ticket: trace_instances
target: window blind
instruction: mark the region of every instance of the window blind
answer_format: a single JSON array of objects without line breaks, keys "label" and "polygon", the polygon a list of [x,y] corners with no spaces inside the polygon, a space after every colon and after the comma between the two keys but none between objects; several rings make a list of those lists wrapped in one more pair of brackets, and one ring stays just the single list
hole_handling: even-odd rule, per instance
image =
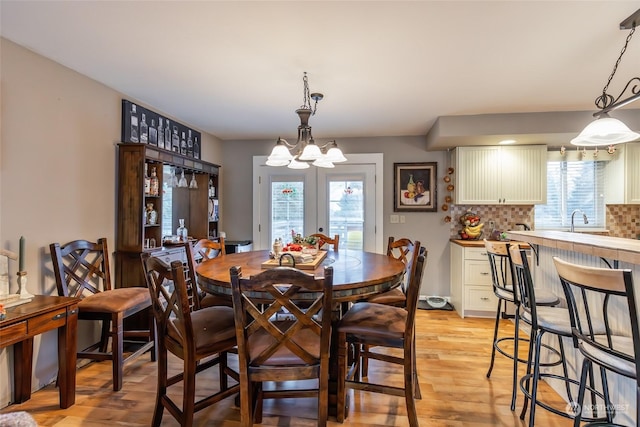
[{"label": "window blind", "polygon": [[588,227],[597,228],[605,227],[604,180],[604,175],[605,161],[547,161],[547,205],[535,205],[535,229],[553,229],[570,227],[572,212],[577,209],[581,210],[587,215],[589,223],[585,225],[581,214],[575,214],[574,226],[582,228]]}]

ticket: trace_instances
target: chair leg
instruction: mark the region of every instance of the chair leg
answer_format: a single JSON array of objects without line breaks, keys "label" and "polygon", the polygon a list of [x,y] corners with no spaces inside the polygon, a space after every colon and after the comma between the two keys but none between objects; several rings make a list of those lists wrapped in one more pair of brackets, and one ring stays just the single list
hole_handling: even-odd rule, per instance
[{"label": "chair leg", "polygon": [[227,352],[222,352],[218,355],[219,361],[218,365],[219,369],[219,380],[220,390],[226,390],[228,387],[228,377],[226,371],[228,366],[227,359],[228,361]]},{"label": "chair leg", "polygon": [[531,407],[529,417],[529,427],[534,427],[535,420],[535,416],[537,393],[537,388],[539,379],[540,371],[540,354],[542,339],[544,332],[542,330],[538,332],[535,343],[536,347],[535,350],[535,354],[534,369],[531,388]]},{"label": "chair leg", "polygon": [[155,362],[157,359],[157,334],[155,318],[152,310],[150,307],[149,312],[149,340],[153,342],[154,344],[150,351],[151,362]]},{"label": "chair leg", "polygon": [[493,339],[492,344],[492,349],[490,363],[488,371],[485,377],[489,378],[491,374],[494,365],[496,349],[495,348],[498,334],[498,330],[502,300],[503,299],[498,298],[498,304],[496,312],[496,317],[495,322]]},{"label": "chair leg", "polygon": [[513,367],[512,390],[512,396],[510,409],[514,412],[515,408],[517,395],[517,380],[518,374],[519,352],[519,316],[518,312],[519,308],[516,304],[515,324],[514,339],[514,352]]},{"label": "chair leg", "polygon": [[166,349],[163,348],[159,348],[158,361],[158,369],[157,388],[156,403],[152,421],[152,427],[159,427],[161,423],[164,407],[162,401],[166,395],[168,383],[167,378],[168,369],[167,362],[167,356]]},{"label": "chair leg", "polygon": [[582,408],[586,387],[586,381],[587,373],[591,366],[591,362],[585,358],[583,359],[581,376],[577,400],[574,404],[575,417],[574,418],[574,427],[580,427],[582,412]]},{"label": "chair leg", "polygon": [[108,353],[108,348],[109,340],[111,329],[111,321],[106,320],[102,320],[101,331],[100,345],[99,350],[102,353]]},{"label": "chair leg", "polygon": [[182,414],[181,427],[191,427],[193,423],[195,404],[195,379],[197,363],[194,361],[192,356],[189,355],[184,358],[183,370],[183,395]]},{"label": "chair leg", "polygon": [[115,313],[111,322],[113,331],[111,335],[112,343],[112,360],[113,382],[113,390],[117,391],[121,390],[123,383],[123,367],[124,363],[123,354],[123,320],[121,316]]},{"label": "chair leg", "polygon": [[365,355],[360,356],[361,358],[361,376],[364,377],[368,377],[368,360],[369,360],[366,354],[370,349],[370,345],[362,345],[363,349]]},{"label": "chair leg", "polygon": [[[347,373],[347,356],[349,345],[346,341],[346,334],[338,334],[338,346],[337,362],[338,366],[337,389],[337,411],[336,415],[337,421],[341,423],[344,422],[346,409],[346,382],[345,384]],[[358,359],[354,359],[354,363],[358,363]],[[356,356],[359,357],[359,355],[356,351]]]},{"label": "chair leg", "polygon": [[404,367],[404,390],[407,412],[410,427],[419,427],[415,402],[414,390],[416,386],[415,381],[416,376],[414,371],[415,363],[415,352],[413,348],[409,351],[405,351],[404,358],[405,356]]},{"label": "chair leg", "polygon": [[413,358],[413,371],[414,379],[413,379],[415,387],[414,393],[416,399],[421,400],[422,398],[417,371],[417,360],[415,340],[415,336],[414,334],[412,346]]},{"label": "chair leg", "polygon": [[[530,377],[532,365],[533,351],[535,331],[531,328],[530,334],[528,354],[527,360],[526,379],[524,383],[525,384],[520,386],[529,393],[530,387]],[[524,420],[525,415],[527,411],[528,407],[529,399],[525,393],[523,407],[520,415],[520,419]]]}]

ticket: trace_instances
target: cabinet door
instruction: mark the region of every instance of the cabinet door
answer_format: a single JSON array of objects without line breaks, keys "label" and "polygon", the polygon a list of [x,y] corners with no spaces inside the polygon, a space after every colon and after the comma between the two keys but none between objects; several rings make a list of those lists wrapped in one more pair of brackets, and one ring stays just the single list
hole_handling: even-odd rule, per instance
[{"label": "cabinet door", "polygon": [[626,195],[625,202],[629,204],[640,204],[640,143],[628,143],[625,147],[626,154],[625,175],[625,183]]},{"label": "cabinet door", "polygon": [[500,194],[499,190],[500,178],[499,147],[460,147],[456,149],[456,172],[458,175],[458,181],[454,191],[455,199],[455,204],[495,204],[499,203]]},{"label": "cabinet door", "polygon": [[516,146],[512,147],[501,147],[499,165],[501,173],[501,204],[546,204],[546,196],[547,184],[546,169],[547,153],[546,146]]}]

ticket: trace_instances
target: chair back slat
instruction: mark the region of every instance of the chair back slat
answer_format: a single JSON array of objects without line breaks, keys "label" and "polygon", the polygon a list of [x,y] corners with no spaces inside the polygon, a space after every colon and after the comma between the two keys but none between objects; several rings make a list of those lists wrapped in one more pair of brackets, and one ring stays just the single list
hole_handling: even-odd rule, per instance
[{"label": "chair back slat", "polygon": [[518,244],[509,245],[508,253],[513,275],[514,287],[518,296],[518,302],[521,309],[529,312],[533,329],[538,330],[537,303],[536,305],[535,289],[526,253]]},{"label": "chair back slat", "polygon": [[340,236],[338,234],[334,235],[334,238],[331,238],[321,233],[315,233],[310,235],[319,239],[318,246],[319,249],[322,249],[324,245],[329,245],[333,246],[333,251],[338,251],[339,245],[339,240]]},{"label": "chair back slat", "polygon": [[[628,269],[616,269],[593,267],[573,264],[554,256],[554,263],[562,285],[570,312],[571,323],[575,346],[581,349],[586,345],[599,350],[616,358],[635,364],[636,380],[640,386],[640,334],[632,271]],[[629,337],[633,340],[632,351],[620,347],[618,337]],[[614,366],[607,366],[607,368],[624,375]],[[601,328],[604,324],[604,334]]]},{"label": "chair back slat", "polygon": [[411,279],[411,278],[414,273],[416,261],[418,257],[425,249],[421,248],[421,244],[418,240],[414,242],[408,238],[402,238],[395,240],[394,236],[390,236],[388,241],[387,250],[387,256],[394,258],[401,261],[405,264],[405,273],[402,285],[402,289],[406,296]]},{"label": "chair back slat", "polygon": [[411,337],[415,332],[415,319],[417,310],[421,284],[427,257],[427,251],[423,248],[419,253],[413,267],[412,273],[409,279],[409,284],[407,292],[407,300],[406,309],[408,313],[405,328],[405,348],[409,345],[407,341],[411,341]]},{"label": "chair back slat", "polygon": [[204,260],[226,255],[225,242],[224,237],[219,237],[215,239],[217,240],[203,239],[198,240],[193,246],[194,259],[196,263],[200,263]]},{"label": "chair back slat", "polygon": [[96,243],[85,240],[76,240],[63,245],[56,243],[50,244],[50,250],[57,287],[58,295],[83,298],[87,296],[111,289],[111,282],[107,243],[105,238],[100,238]]},{"label": "chair back slat", "polygon": [[484,242],[489,262],[494,293],[502,299],[506,295],[513,295],[514,302],[518,302],[518,296],[517,287],[512,285],[514,280],[510,266],[509,253],[510,242],[494,241],[490,241],[485,239]]}]

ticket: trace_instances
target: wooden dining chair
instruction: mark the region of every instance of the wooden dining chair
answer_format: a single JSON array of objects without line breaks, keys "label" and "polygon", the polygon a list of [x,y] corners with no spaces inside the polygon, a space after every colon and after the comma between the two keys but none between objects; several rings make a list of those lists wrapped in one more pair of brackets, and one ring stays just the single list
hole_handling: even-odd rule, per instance
[{"label": "wooden dining chair", "polygon": [[[316,279],[314,275],[289,267],[278,267],[264,271],[249,278],[241,278],[241,267],[232,267],[230,271],[238,350],[240,381],[241,426],[247,427],[262,421],[263,398],[317,397],[318,403],[317,425],[323,427],[327,425],[328,407],[329,353],[331,330],[333,267],[324,268],[324,277]],[[286,382],[315,379],[319,382],[317,388],[292,388],[286,386]],[[283,382],[268,389],[264,383]]]},{"label": "wooden dining chair", "polygon": [[318,248],[321,249],[325,244],[334,246],[333,247],[333,251],[338,251],[339,247],[339,240],[340,236],[338,234],[334,235],[334,238],[331,238],[321,233],[315,233],[310,235],[319,239]]},{"label": "wooden dining chair", "polygon": [[[406,307],[406,298],[407,288],[410,278],[414,273],[417,258],[420,254],[424,254],[425,249],[418,240],[414,242],[407,238],[401,238],[397,240],[391,235],[388,240],[387,251],[387,256],[400,260],[405,264],[405,273],[403,281],[401,285],[383,293],[374,295],[366,299],[367,302],[389,305],[397,307]],[[369,346],[365,345],[362,350],[361,355],[361,372],[363,377],[368,376],[368,360],[370,355],[374,358],[378,358],[377,354],[372,352]],[[417,394],[420,399],[421,394],[418,388]]]},{"label": "wooden dining chair", "polygon": [[[226,255],[225,244],[224,237],[219,237],[214,240],[206,239],[201,239],[193,244],[191,252],[192,263],[194,271],[197,265],[206,260]],[[200,306],[205,307],[218,306],[220,305],[232,307],[232,303],[231,298],[206,293],[199,289],[198,289],[200,297]]]},{"label": "wooden dining chair", "polygon": [[[337,324],[338,357],[338,365],[337,416],[338,422],[343,422],[345,418],[347,388],[404,397],[410,426],[417,427],[418,423],[415,402],[418,385],[415,340],[415,320],[422,276],[426,260],[426,252],[417,257],[407,291],[407,307],[397,307],[389,305],[367,302],[356,302]],[[403,374],[403,387],[389,385],[388,377],[378,381],[366,381],[358,376],[360,358],[357,353],[358,349],[366,347],[384,347],[387,351],[379,360],[383,362],[401,366]],[[388,349],[402,349],[402,356],[393,355]],[[355,357],[350,357],[349,352],[350,347],[356,350]],[[383,377],[388,376],[385,370]],[[353,363],[347,367],[349,361]]]},{"label": "wooden dining chair", "polygon": [[[165,407],[182,427],[192,427],[195,413],[239,392],[239,385],[228,386],[228,376],[238,382],[238,374],[228,367],[227,353],[235,348],[236,340],[233,308],[223,306],[200,308],[195,285],[195,274],[180,261],[173,261],[170,266],[146,252],[141,254],[142,262],[149,293],[153,302],[153,311],[158,329],[158,354],[157,397],[151,426],[159,427]],[[219,386],[217,390],[211,391],[208,384],[196,393],[196,378],[198,373],[218,365]],[[168,364],[169,352],[182,360],[184,369],[169,377]],[[170,387],[182,382],[182,393],[181,404],[174,401]],[[189,253],[191,249],[186,242],[185,250]],[[203,381],[208,382],[209,378],[203,377]]]},{"label": "wooden dining chair", "polygon": [[[76,357],[101,361],[112,360],[113,391],[119,391],[123,384],[123,367],[126,362],[133,359],[151,349],[151,360],[155,360],[153,316],[149,310],[149,328],[145,330],[124,330],[124,320],[151,308],[151,301],[148,291],[143,287],[128,287],[112,288],[107,242],[107,238],[101,238],[96,242],[76,240],[63,245],[52,243],[50,249],[58,295],[78,297],[82,299],[78,305],[78,320],[97,321],[101,323],[101,336],[99,341],[78,352]],[[125,357],[124,352],[124,344],[135,344],[138,348]],[[112,345],[109,350],[109,339]],[[134,343],[131,338],[137,339]]]}]

